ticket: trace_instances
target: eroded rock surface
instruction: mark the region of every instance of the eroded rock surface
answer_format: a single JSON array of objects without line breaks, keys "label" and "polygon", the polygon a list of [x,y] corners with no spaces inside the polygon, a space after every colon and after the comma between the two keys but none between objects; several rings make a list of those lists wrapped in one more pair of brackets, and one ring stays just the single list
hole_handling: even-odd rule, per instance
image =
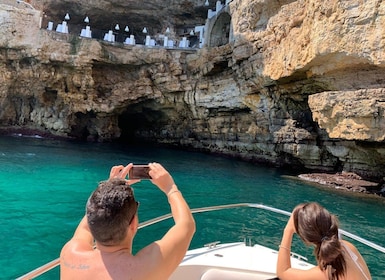
[{"label": "eroded rock surface", "polygon": [[385,89],[365,89],[353,91],[332,91],[311,95],[309,98],[309,105],[313,114],[313,118],[319,125],[323,129],[325,129],[329,137],[334,139],[355,140],[374,142],[384,142],[385,138]]},{"label": "eroded rock surface", "polygon": [[[385,2],[372,0],[364,1],[313,0],[259,1],[231,0],[228,8],[232,33],[228,44],[216,47],[193,49],[146,48],[142,46],[126,46],[78,37],[84,15],[92,11],[92,28],[103,30],[111,27],[111,17],[121,22],[129,14],[141,25],[148,24],[149,30],[162,32],[169,25],[174,33],[202,24],[207,11],[203,1],[140,1],[104,1],[29,1],[37,10],[15,4],[14,1],[3,0],[0,4],[0,124],[4,127],[20,127],[49,132],[57,135],[97,141],[108,141],[120,138],[128,140],[136,139],[230,155],[252,161],[317,171],[338,172],[354,172],[365,178],[382,179],[385,165],[385,148],[383,126],[385,55]],[[47,20],[60,21],[67,10],[73,15],[69,24],[74,33],[62,34],[46,30]]]}]

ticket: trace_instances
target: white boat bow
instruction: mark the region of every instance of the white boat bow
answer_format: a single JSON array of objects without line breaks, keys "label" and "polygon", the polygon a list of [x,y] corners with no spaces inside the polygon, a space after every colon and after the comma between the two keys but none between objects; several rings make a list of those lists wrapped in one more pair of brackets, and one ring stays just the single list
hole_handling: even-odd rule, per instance
[{"label": "white boat bow", "polygon": [[[259,245],[249,246],[245,242],[229,243],[221,244],[217,242],[213,242],[204,247],[188,251],[183,261],[171,277],[170,280],[191,280],[202,279],[206,280],[219,279],[223,280],[232,279],[247,280],[272,279],[276,277],[276,267],[278,252],[267,247]],[[306,262],[306,258],[296,255],[292,255],[291,261],[293,266],[300,269],[308,269],[315,266]]]}]

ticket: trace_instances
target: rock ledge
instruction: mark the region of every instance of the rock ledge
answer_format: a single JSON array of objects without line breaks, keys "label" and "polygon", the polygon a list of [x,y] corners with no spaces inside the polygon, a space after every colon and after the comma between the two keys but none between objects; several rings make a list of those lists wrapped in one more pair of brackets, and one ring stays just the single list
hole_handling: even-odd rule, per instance
[{"label": "rock ledge", "polygon": [[350,172],[342,172],[334,174],[318,173],[302,174],[298,175],[298,177],[303,180],[310,182],[318,183],[318,184],[336,189],[339,189],[347,191],[354,192],[373,194],[381,194],[380,187],[379,183],[364,180],[358,175],[354,173]]}]

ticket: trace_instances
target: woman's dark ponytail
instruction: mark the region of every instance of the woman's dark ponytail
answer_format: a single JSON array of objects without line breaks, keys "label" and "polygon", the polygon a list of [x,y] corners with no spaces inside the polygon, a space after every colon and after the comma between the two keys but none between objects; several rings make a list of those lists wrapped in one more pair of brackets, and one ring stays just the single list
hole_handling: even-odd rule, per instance
[{"label": "woman's dark ponytail", "polygon": [[316,250],[318,250],[318,255],[316,253],[317,261],[321,269],[327,271],[328,277],[329,280],[337,280],[345,274],[346,269],[346,265],[344,257],[342,253],[342,246],[337,234],[333,235],[334,236],[324,238],[319,245],[316,245]]},{"label": "woman's dark ponytail", "polygon": [[342,245],[339,239],[338,232],[338,221],[336,217],[332,215],[323,207],[316,203],[307,203],[299,206],[293,211],[295,228],[299,236],[303,239],[305,243],[315,245],[314,253],[316,257],[319,267],[329,275],[328,280],[338,280],[346,273],[346,263],[342,251]]}]

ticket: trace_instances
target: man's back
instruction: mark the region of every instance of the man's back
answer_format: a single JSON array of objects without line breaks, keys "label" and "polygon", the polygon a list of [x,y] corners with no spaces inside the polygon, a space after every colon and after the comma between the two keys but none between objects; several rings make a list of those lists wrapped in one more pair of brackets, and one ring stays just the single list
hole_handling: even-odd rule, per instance
[{"label": "man's back", "polygon": [[102,252],[96,248],[94,249],[84,244],[80,244],[79,241],[74,240],[67,243],[62,250],[61,279],[91,279],[96,280],[101,279],[142,279],[138,273],[138,265],[134,256],[125,250],[119,250],[115,252],[110,252],[106,253]]},{"label": "man's back", "polygon": [[[137,212],[138,204],[133,197],[133,193],[130,186],[139,180],[124,180],[133,164],[125,166],[116,166],[111,169],[109,181],[101,182],[88,201],[86,214],[78,226],[72,238],[62,249],[60,258],[61,268],[61,279],[114,279],[157,280],[168,279],[184,257],[195,231],[195,223],[190,210],[181,193],[168,172],[159,163],[149,163],[151,180],[167,197],[175,224],[171,227],[163,237],[140,250],[136,255],[132,255],[132,243],[137,231],[139,223]],[[119,213],[111,216],[107,216],[111,213]]]}]

